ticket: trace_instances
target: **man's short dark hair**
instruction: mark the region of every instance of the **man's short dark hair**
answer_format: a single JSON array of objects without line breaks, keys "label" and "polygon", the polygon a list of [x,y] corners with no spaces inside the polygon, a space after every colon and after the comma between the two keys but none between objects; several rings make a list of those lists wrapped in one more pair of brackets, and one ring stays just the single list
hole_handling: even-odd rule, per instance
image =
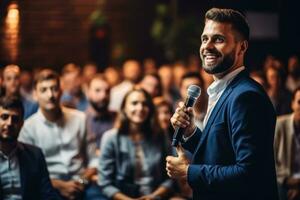
[{"label": "man's short dark hair", "polygon": [[11,109],[18,110],[20,112],[21,116],[22,120],[23,119],[24,113],[24,108],[22,102],[20,98],[16,96],[4,96],[0,98],[0,107],[4,109],[11,110]]},{"label": "man's short dark hair", "polygon": [[195,78],[199,80],[201,85],[200,84],[201,88],[204,84],[203,78],[201,76],[199,72],[188,72],[184,74],[181,79],[180,83],[180,87],[181,87],[184,80],[187,79],[191,78]]},{"label": "man's short dark hair", "polygon": [[57,73],[51,69],[43,69],[39,71],[36,75],[34,79],[34,86],[36,89],[36,85],[40,82],[48,80],[56,80],[59,86],[60,84],[60,78],[58,74],[59,73]]},{"label": "man's short dark hair", "polygon": [[209,10],[208,10],[205,15],[205,20],[210,20],[222,23],[228,23],[232,25],[233,29],[237,31],[239,33],[243,40],[247,40],[248,42],[250,33],[249,26],[244,16],[238,11],[231,9],[227,9],[213,8]]}]

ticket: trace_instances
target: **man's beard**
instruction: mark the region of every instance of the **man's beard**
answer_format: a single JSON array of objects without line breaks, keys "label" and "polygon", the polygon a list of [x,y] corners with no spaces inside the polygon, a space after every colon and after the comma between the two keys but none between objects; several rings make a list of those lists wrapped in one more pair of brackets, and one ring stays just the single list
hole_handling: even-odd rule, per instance
[{"label": "man's beard", "polygon": [[[212,66],[206,66],[205,62],[205,58],[201,55],[201,59],[203,64],[203,70],[209,74],[217,74],[225,72],[233,66],[235,59],[235,54],[234,50],[229,53],[230,54],[224,55],[223,59],[219,62]],[[217,58],[222,56],[222,54],[216,50],[211,50],[210,53],[217,55]]]},{"label": "man's beard", "polygon": [[8,143],[12,143],[17,141],[17,136],[16,136],[13,134],[9,134],[3,135],[5,134],[0,133],[0,141],[3,142]]},{"label": "man's beard", "polygon": [[93,108],[94,109],[99,113],[107,112],[108,110],[108,103],[110,103],[106,100],[100,103],[91,101],[90,100],[90,104]]}]

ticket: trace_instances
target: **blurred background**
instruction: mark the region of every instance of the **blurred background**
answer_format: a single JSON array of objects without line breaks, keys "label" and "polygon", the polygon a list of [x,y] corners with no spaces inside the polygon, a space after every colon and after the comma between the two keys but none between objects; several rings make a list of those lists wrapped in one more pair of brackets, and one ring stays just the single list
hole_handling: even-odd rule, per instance
[{"label": "blurred background", "polygon": [[1,0],[0,6],[0,65],[4,66],[11,63],[18,64],[24,69],[47,66],[58,69],[67,63],[73,62],[81,65],[89,61],[95,62],[100,69],[112,65],[120,66],[123,61],[128,58],[133,58],[141,60],[148,58],[153,58],[159,63],[173,62],[177,60],[187,60],[191,56],[198,56],[198,50],[200,43],[200,36],[203,25],[203,15],[210,7],[221,7],[238,9],[246,15],[251,27],[251,40],[246,62],[247,66],[254,69],[262,68],[263,61],[269,54],[286,61],[289,56],[299,53],[300,42],[298,38],[300,31],[298,20],[300,16],[296,2],[291,0],[203,0],[199,1],[177,0],[153,0],[149,1],[131,0],[115,0],[111,1],[105,0],[49,0],[37,1],[31,0],[21,1]]}]

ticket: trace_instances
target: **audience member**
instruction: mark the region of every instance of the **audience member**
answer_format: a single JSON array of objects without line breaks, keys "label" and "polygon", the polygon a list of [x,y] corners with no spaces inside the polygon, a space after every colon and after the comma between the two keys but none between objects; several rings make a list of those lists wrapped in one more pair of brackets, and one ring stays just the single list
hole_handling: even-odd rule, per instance
[{"label": "audience member", "polygon": [[276,125],[275,136],[275,140],[274,144],[276,165],[277,173],[277,179],[279,186],[279,191],[281,200],[295,200],[300,199],[300,87],[295,89],[295,90],[292,96],[292,101],[291,105],[293,113],[285,115],[278,117]]},{"label": "audience member", "polygon": [[105,69],[104,74],[111,87],[113,87],[119,84],[122,80],[121,74],[119,69],[118,68],[113,66],[110,66]]},{"label": "audience member", "polygon": [[78,110],[82,111],[86,110],[88,103],[82,87],[82,81],[81,68],[73,63],[68,63],[70,64],[65,65],[62,72],[62,83],[63,93],[61,98],[61,102],[64,106],[72,108],[76,108]]},{"label": "audience member", "polygon": [[86,94],[88,87],[89,86],[87,86],[91,79],[97,72],[98,71],[97,66],[96,64],[92,62],[90,62],[86,63],[83,67],[82,74],[82,88],[84,92],[84,94]]},{"label": "audience member", "polygon": [[33,95],[33,76],[32,72],[23,70],[20,75],[20,94],[22,97],[27,99],[31,101],[35,101]]},{"label": "audience member", "polygon": [[291,95],[289,91],[285,88],[285,84],[286,76],[285,71],[280,61],[276,60],[272,60],[274,61],[270,64],[269,64],[267,68],[265,68],[266,78],[268,86],[267,91],[268,96],[269,96],[276,111],[277,115],[281,115],[286,114],[290,112],[290,103]]},{"label": "audience member", "polygon": [[94,155],[87,155],[87,147],[91,147],[88,141],[86,130],[86,116],[80,111],[63,107],[60,104],[60,99],[61,93],[59,77],[56,73],[49,69],[44,69],[39,72],[36,77],[34,83],[34,91],[38,101],[39,107],[39,111],[26,120],[19,136],[19,140],[26,143],[35,145],[41,148],[45,156],[51,180],[53,185],[59,192],[61,196],[68,200],[79,199],[101,199],[101,194],[98,187],[90,181],[93,176],[97,173],[96,166],[92,166]]},{"label": "audience member", "polygon": [[162,95],[162,87],[161,80],[158,74],[155,73],[145,74],[139,85],[149,93],[152,98],[157,97]]},{"label": "audience member", "polygon": [[123,66],[123,74],[124,80],[119,84],[113,87],[111,91],[111,95],[110,100],[109,109],[113,111],[119,111],[120,109],[121,103],[126,93],[133,88],[134,85],[138,83],[141,79],[143,74],[142,68],[139,62],[135,60],[126,60]]},{"label": "audience member", "polygon": [[95,142],[96,146],[96,155],[99,156],[100,150],[100,143],[103,133],[113,127],[114,122],[116,114],[108,110],[109,101],[110,95],[110,86],[103,74],[95,74],[91,79],[88,85],[87,95],[89,103],[87,110],[85,111],[87,119],[87,126],[88,136]]},{"label": "audience member", "polygon": [[291,92],[295,90],[296,88],[300,86],[300,66],[299,59],[296,55],[292,56],[288,59],[288,74],[286,82],[286,86],[289,91]]},{"label": "audience member", "polygon": [[[182,79],[180,83],[180,87],[181,101],[185,101],[185,100],[187,97],[187,91],[189,86],[192,85],[196,85],[200,87],[201,88],[203,88],[203,81],[199,73],[195,72],[188,72],[182,76]],[[204,117],[206,113],[207,106],[208,100],[209,99],[205,98],[205,94],[202,94],[197,100],[193,108],[194,110],[195,124],[196,122],[197,127],[199,127],[202,131],[203,127],[203,123]],[[206,93],[206,91],[202,91],[202,93]]]},{"label": "audience member", "polygon": [[19,199],[26,200],[55,200],[60,199],[51,184],[46,164],[43,153],[39,148],[26,144],[17,141],[18,135],[23,123],[23,117],[24,111],[22,103],[19,98],[12,96],[8,96],[6,97],[1,97],[0,102],[0,177],[0,199],[5,200]]},{"label": "audience member", "polygon": [[156,62],[153,58],[147,58],[143,60],[143,65],[144,73],[147,74],[157,73],[157,69]]},{"label": "audience member", "polygon": [[173,107],[175,107],[176,102],[180,99],[179,89],[175,86],[174,81],[173,70],[171,65],[166,65],[168,64],[164,65],[163,65],[159,68],[158,73],[160,77],[162,85],[162,95],[167,101],[171,102]]},{"label": "audience member", "polygon": [[164,161],[166,156],[170,153],[169,143],[159,130],[155,122],[154,107],[151,97],[144,89],[134,89],[125,94],[121,107],[117,128],[109,131],[104,134],[101,143],[101,149],[99,171],[99,183],[103,192],[108,198],[116,200],[126,200],[135,199],[146,200],[165,199],[170,193],[173,181],[167,178]]},{"label": "audience member", "polygon": [[21,96],[20,91],[20,77],[21,71],[19,66],[15,65],[8,65],[4,68],[3,73],[3,85],[5,92],[5,96],[18,96],[21,100],[23,104],[24,110],[24,119],[26,119],[36,112],[38,108],[38,104],[36,102],[26,98],[25,96]]},{"label": "audience member", "polygon": [[257,82],[267,91],[268,86],[267,83],[266,78],[264,72],[259,70],[254,70],[256,71],[252,71],[250,74],[250,77]]},{"label": "audience member", "polygon": [[173,73],[174,79],[174,83],[177,88],[180,88],[180,83],[183,75],[187,72],[188,72],[188,71],[185,65],[181,62],[176,62],[173,66]]}]

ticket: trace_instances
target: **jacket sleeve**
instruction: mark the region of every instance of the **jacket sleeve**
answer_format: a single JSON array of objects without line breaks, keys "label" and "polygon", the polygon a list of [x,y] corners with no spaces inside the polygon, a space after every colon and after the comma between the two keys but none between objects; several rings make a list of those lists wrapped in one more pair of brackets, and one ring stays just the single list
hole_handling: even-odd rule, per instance
[{"label": "jacket sleeve", "polygon": [[116,155],[114,145],[114,140],[116,140],[116,135],[117,133],[110,131],[106,132],[105,132],[102,138],[101,143],[101,150],[98,168],[98,183],[102,190],[102,193],[107,197],[112,199],[113,195],[121,191],[116,187],[114,186],[114,182],[116,178]]},{"label": "jacket sleeve", "polygon": [[197,126],[195,133],[189,138],[184,142],[182,144],[183,148],[184,148],[189,151],[189,152],[193,154],[195,151],[197,147],[200,140],[201,134],[202,136],[202,132]]},{"label": "jacket sleeve", "polygon": [[283,117],[279,117],[279,119],[277,120],[275,132],[274,147],[275,161],[276,165],[277,179],[278,183],[283,184],[284,180],[289,177],[290,173],[290,169],[288,165],[288,162],[289,164],[291,159],[290,156],[290,144],[289,140],[290,138],[288,137],[289,133],[288,130],[286,130],[285,126],[287,122],[287,120],[292,118],[290,118],[286,119],[284,115]]}]

